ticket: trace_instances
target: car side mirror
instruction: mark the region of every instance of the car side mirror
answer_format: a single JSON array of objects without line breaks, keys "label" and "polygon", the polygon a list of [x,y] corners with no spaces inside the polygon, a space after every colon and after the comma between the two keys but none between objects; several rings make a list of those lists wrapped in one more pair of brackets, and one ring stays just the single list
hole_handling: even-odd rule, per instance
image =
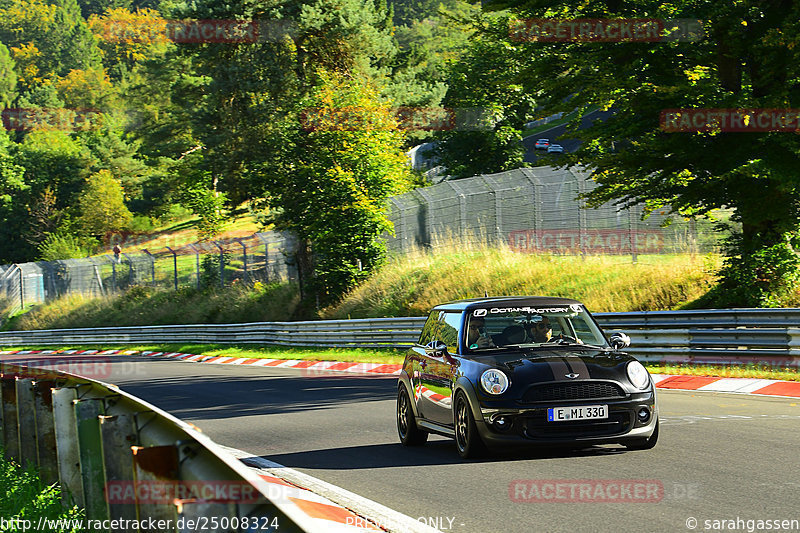
[{"label": "car side mirror", "polygon": [[447,345],[441,341],[436,340],[429,343],[425,346],[425,352],[429,355],[435,357],[450,357],[447,349]]},{"label": "car side mirror", "polygon": [[609,343],[613,349],[618,350],[625,348],[629,346],[631,341],[629,336],[622,332],[616,332],[609,336]]}]

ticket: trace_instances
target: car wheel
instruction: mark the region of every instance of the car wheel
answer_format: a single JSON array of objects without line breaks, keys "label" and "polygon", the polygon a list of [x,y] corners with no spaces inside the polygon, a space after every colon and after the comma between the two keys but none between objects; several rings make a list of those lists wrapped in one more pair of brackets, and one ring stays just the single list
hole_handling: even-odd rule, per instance
[{"label": "car wheel", "polygon": [[397,401],[397,428],[401,443],[406,446],[416,446],[423,445],[427,440],[429,434],[425,431],[421,430],[417,427],[416,420],[411,402],[405,387],[401,385],[399,389]]},{"label": "car wheel", "polygon": [[649,438],[641,439],[636,439],[629,441],[624,444],[627,449],[634,450],[645,450],[652,449],[656,444],[658,440],[659,430],[659,423],[657,420],[653,434]]},{"label": "car wheel", "polygon": [[468,401],[463,393],[459,393],[457,397],[455,405],[454,420],[455,438],[458,452],[462,458],[474,458],[482,456],[486,451],[486,447],[478,433],[476,424],[473,418],[470,406]]}]

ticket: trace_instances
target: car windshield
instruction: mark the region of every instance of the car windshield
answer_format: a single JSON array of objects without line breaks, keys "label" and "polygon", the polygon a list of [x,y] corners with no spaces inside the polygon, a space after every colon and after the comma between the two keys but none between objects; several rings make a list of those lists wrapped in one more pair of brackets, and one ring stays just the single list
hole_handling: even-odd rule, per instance
[{"label": "car windshield", "polygon": [[537,307],[533,306],[475,309],[468,312],[465,343],[470,351],[501,348],[508,346],[530,346],[589,345],[596,347],[608,348],[608,344],[599,328],[584,307],[578,304],[558,305]]}]

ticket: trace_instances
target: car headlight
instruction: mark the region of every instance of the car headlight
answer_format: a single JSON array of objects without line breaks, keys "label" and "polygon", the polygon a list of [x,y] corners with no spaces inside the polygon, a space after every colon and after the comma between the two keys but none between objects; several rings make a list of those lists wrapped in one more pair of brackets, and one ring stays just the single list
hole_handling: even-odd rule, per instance
[{"label": "car headlight", "polygon": [[481,377],[481,384],[484,390],[490,394],[499,395],[506,391],[508,387],[508,378],[502,371],[495,369],[489,369],[484,372]]},{"label": "car headlight", "polygon": [[630,381],[634,386],[640,389],[645,389],[649,384],[649,373],[642,364],[637,361],[631,361],[627,366],[627,374]]}]

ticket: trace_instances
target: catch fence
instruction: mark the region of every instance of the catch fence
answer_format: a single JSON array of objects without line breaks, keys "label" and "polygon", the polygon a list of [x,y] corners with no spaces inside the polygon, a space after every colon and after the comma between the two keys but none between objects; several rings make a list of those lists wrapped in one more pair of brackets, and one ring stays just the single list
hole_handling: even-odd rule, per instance
[{"label": "catch fence", "polygon": [[[580,196],[597,185],[590,180],[590,172],[579,167],[565,168],[535,167],[444,182],[390,198],[389,216],[396,234],[384,236],[390,251],[400,254],[419,248],[435,248],[453,241],[463,244],[477,243],[490,245],[503,244],[518,252],[575,255],[605,255],[628,256],[635,262],[644,254],[703,253],[717,249],[718,237],[708,222],[685,220],[662,211],[642,219],[642,207],[623,209],[610,204],[588,209]],[[169,246],[155,250],[140,249],[132,239],[122,240],[120,253],[77,259],[0,266],[0,319],[28,305],[45,302],[68,295],[98,296],[113,293],[135,285],[146,285],[178,289],[182,286],[221,286],[242,282],[299,280],[296,259],[297,239],[285,232],[265,232],[242,238]]]},{"label": "catch fence", "polygon": [[178,289],[183,286],[201,287],[208,286],[223,286],[243,282],[250,283],[258,281],[265,283],[298,279],[294,258],[297,243],[291,235],[279,232],[265,232],[246,237],[154,249],[129,249],[124,241],[118,252],[79,259],[37,262],[0,266],[0,316],[11,314],[31,304],[43,303],[65,296],[78,294],[89,297],[107,295],[138,285]]},{"label": "catch fence", "polygon": [[492,244],[502,243],[519,252],[577,255],[629,255],[634,262],[641,254],[705,253],[717,247],[717,239],[709,223],[684,219],[660,210],[643,219],[641,206],[623,209],[611,204],[589,209],[580,196],[597,186],[590,178],[591,171],[579,167],[559,168],[543,167],[527,168],[457,180],[450,180],[395,197],[390,200],[390,215],[396,234],[387,238],[388,248],[394,252],[403,253],[415,248],[440,246],[450,241]]}]

